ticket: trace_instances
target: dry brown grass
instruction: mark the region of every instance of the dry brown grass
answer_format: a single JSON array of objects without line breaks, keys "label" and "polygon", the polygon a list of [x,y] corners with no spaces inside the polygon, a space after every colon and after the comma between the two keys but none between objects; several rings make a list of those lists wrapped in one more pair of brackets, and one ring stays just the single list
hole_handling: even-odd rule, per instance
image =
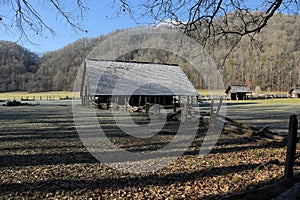
[{"label": "dry brown grass", "polygon": [[12,92],[0,93],[0,100],[14,100],[12,99],[20,100],[21,98],[25,98],[31,99],[36,98],[34,99],[38,100],[41,98],[44,100],[48,99],[46,98],[48,97],[56,99],[63,98],[67,97],[72,98],[72,97],[79,98],[79,93],[74,93],[71,91],[54,91],[50,92],[41,92],[37,93],[19,92]]},{"label": "dry brown grass", "polygon": [[[268,141],[252,142],[242,137],[235,137],[229,134],[223,135],[211,153],[204,158],[200,158],[197,146],[193,146],[185,154],[170,165],[153,173],[133,174],[124,173],[108,167],[93,157],[82,144],[74,125],[70,106],[41,105],[30,107],[0,107],[0,182],[1,186],[0,195],[2,199],[72,199],[102,198],[107,199],[168,199],[216,198],[233,193],[262,186],[283,178],[283,164],[285,157],[285,143]],[[269,106],[264,107],[264,111],[259,114],[260,104],[245,104],[243,105],[232,105],[231,117],[245,119],[249,114],[244,111],[251,110],[258,121],[270,113],[279,107]],[[128,147],[136,151],[145,149],[141,149],[134,143],[126,141],[122,144],[124,148]],[[116,138],[117,141],[123,138]]]}]

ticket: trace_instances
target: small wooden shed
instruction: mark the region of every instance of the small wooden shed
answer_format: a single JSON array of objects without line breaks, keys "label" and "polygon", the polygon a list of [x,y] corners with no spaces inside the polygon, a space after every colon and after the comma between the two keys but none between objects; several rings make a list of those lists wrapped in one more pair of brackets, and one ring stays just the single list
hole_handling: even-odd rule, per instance
[{"label": "small wooden shed", "polygon": [[112,102],[119,105],[142,106],[147,104],[174,105],[174,98],[186,97],[191,102],[193,98],[197,98],[199,94],[178,65],[159,64],[138,62],[109,61],[103,60],[92,60],[86,59],[84,63],[81,91],[82,104],[86,104],[95,103],[99,105],[106,104],[108,109]]},{"label": "small wooden shed", "polygon": [[251,94],[252,92],[248,86],[244,86],[234,85],[233,86],[229,86],[226,90],[225,92],[229,97],[232,100],[245,100],[247,96],[247,94]]},{"label": "small wooden shed", "polygon": [[289,97],[294,98],[300,98],[300,89],[291,89],[289,92]]}]

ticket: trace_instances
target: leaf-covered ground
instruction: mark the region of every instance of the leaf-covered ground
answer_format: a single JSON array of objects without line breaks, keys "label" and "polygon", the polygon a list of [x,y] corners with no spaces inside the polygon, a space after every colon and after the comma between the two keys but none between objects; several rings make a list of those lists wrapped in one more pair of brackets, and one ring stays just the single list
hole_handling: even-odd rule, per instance
[{"label": "leaf-covered ground", "polygon": [[[185,154],[170,165],[155,172],[138,174],[125,173],[108,167],[94,158],[83,145],[74,126],[70,106],[41,106],[11,108],[1,107],[0,124],[0,199],[16,198],[33,199],[119,199],[185,199],[218,198],[248,189],[260,187],[282,179],[283,175],[286,149],[284,141],[274,141],[262,140],[254,142],[240,136],[236,137],[229,133],[222,135],[218,143],[207,157],[201,158],[198,154],[197,142]],[[296,165],[295,169],[300,168]]]}]

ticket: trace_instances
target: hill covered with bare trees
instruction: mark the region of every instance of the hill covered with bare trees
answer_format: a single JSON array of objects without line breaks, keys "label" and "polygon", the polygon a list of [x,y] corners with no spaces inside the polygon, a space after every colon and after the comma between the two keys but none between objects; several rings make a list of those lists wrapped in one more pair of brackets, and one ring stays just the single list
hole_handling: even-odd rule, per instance
[{"label": "hill covered with bare trees", "polygon": [[[255,34],[254,38],[245,37],[241,39],[237,45],[232,45],[238,40],[234,36],[230,38],[220,40],[217,44],[207,42],[206,48],[214,58],[223,76],[225,86],[236,84],[246,84],[253,89],[257,86],[260,86],[262,90],[285,91],[300,84],[300,16],[293,16],[282,14],[278,14],[271,19],[265,29]],[[75,77],[78,69],[84,59],[92,49],[102,41],[114,34],[118,33],[121,30],[119,30],[104,36],[102,35],[96,38],[86,38],[80,39],[56,51],[44,53],[42,56],[31,52],[25,48],[12,42],[4,41],[0,41],[0,92],[13,91],[29,91],[27,92],[62,90],[72,90]],[[201,78],[186,61],[173,55],[169,52],[161,52],[157,50],[149,49],[127,53],[121,57],[122,60],[129,60],[165,63],[178,63],[183,69],[196,88],[205,88],[205,84]]]}]

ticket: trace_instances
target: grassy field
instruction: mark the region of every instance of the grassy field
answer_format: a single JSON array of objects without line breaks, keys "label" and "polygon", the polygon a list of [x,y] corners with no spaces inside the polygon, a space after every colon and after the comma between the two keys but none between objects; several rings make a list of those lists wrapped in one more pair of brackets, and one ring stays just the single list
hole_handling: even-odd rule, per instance
[{"label": "grassy field", "polygon": [[53,91],[49,92],[41,92],[37,93],[19,92],[12,92],[0,93],[0,100],[14,100],[12,99],[20,100],[21,98],[28,99],[33,99],[38,100],[42,99],[43,100],[52,99],[67,98],[65,97],[74,98],[79,98],[79,93],[74,93],[71,91]]},{"label": "grassy field", "polygon": [[[37,100],[41,98],[44,100],[46,100],[48,96],[48,98],[55,99],[64,98],[68,96],[69,98],[73,97],[75,98],[79,98],[79,92],[65,91],[51,91],[49,92],[40,92],[36,93],[20,92],[10,92],[0,93],[0,100],[10,100],[14,99],[19,100],[22,98],[26,98],[31,99],[35,98]],[[253,102],[257,102],[267,104],[275,104],[280,103],[288,104],[299,103],[300,100],[296,98],[297,99],[290,99],[284,98],[286,99],[278,99],[250,100],[242,101],[246,103],[250,101]],[[198,90],[199,94],[203,96],[208,95],[213,95],[211,96],[218,95],[216,96],[224,95],[224,91],[215,91],[211,92],[207,90]],[[267,92],[263,94],[286,94],[283,92]]]},{"label": "grassy field", "polygon": [[[177,159],[170,165],[154,172],[138,174],[130,174],[111,168],[94,158],[83,144],[76,130],[72,115],[72,109],[70,105],[61,106],[49,104],[45,105],[41,104],[34,106],[10,107],[0,106],[0,198],[5,199],[139,199],[183,199],[208,198],[215,199],[238,192],[263,186],[283,179],[284,163],[286,149],[285,142],[263,140],[255,142],[245,139],[242,134],[234,136],[229,133],[222,135],[211,153],[204,158],[198,156],[199,146],[193,144],[185,154]],[[270,124],[272,131],[276,124],[286,131],[289,115],[294,112],[300,114],[299,100],[293,99],[275,99],[276,105],[270,100],[248,101],[228,101],[227,115],[236,120],[259,126]],[[123,148],[133,152],[144,152],[154,150],[162,146],[172,138],[172,133],[165,133],[156,136],[142,145],[137,141],[117,134],[112,117],[108,117],[107,111],[98,111],[98,120],[104,124],[113,142]],[[199,124],[201,130],[206,127]],[[197,139],[203,137],[200,132]]]},{"label": "grassy field", "polygon": [[263,127],[269,125],[271,130],[282,133],[287,133],[288,129],[289,119],[290,115],[295,114],[300,116],[300,99],[291,99],[287,98],[285,99],[273,99],[257,100],[235,101],[227,101],[227,116],[236,120],[255,126],[259,127]]},{"label": "grassy field", "polygon": [[[197,90],[199,94],[203,96],[210,95],[217,95],[221,96],[224,95],[224,91],[226,90],[220,90],[210,91],[206,89],[199,89]],[[285,91],[262,91],[261,94],[269,95],[286,94],[289,92]]]},{"label": "grassy field", "polygon": [[226,101],[233,104],[235,103],[238,104],[249,104],[249,103],[265,105],[300,105],[300,98],[276,98],[272,99],[266,99],[250,100],[232,101]]}]

